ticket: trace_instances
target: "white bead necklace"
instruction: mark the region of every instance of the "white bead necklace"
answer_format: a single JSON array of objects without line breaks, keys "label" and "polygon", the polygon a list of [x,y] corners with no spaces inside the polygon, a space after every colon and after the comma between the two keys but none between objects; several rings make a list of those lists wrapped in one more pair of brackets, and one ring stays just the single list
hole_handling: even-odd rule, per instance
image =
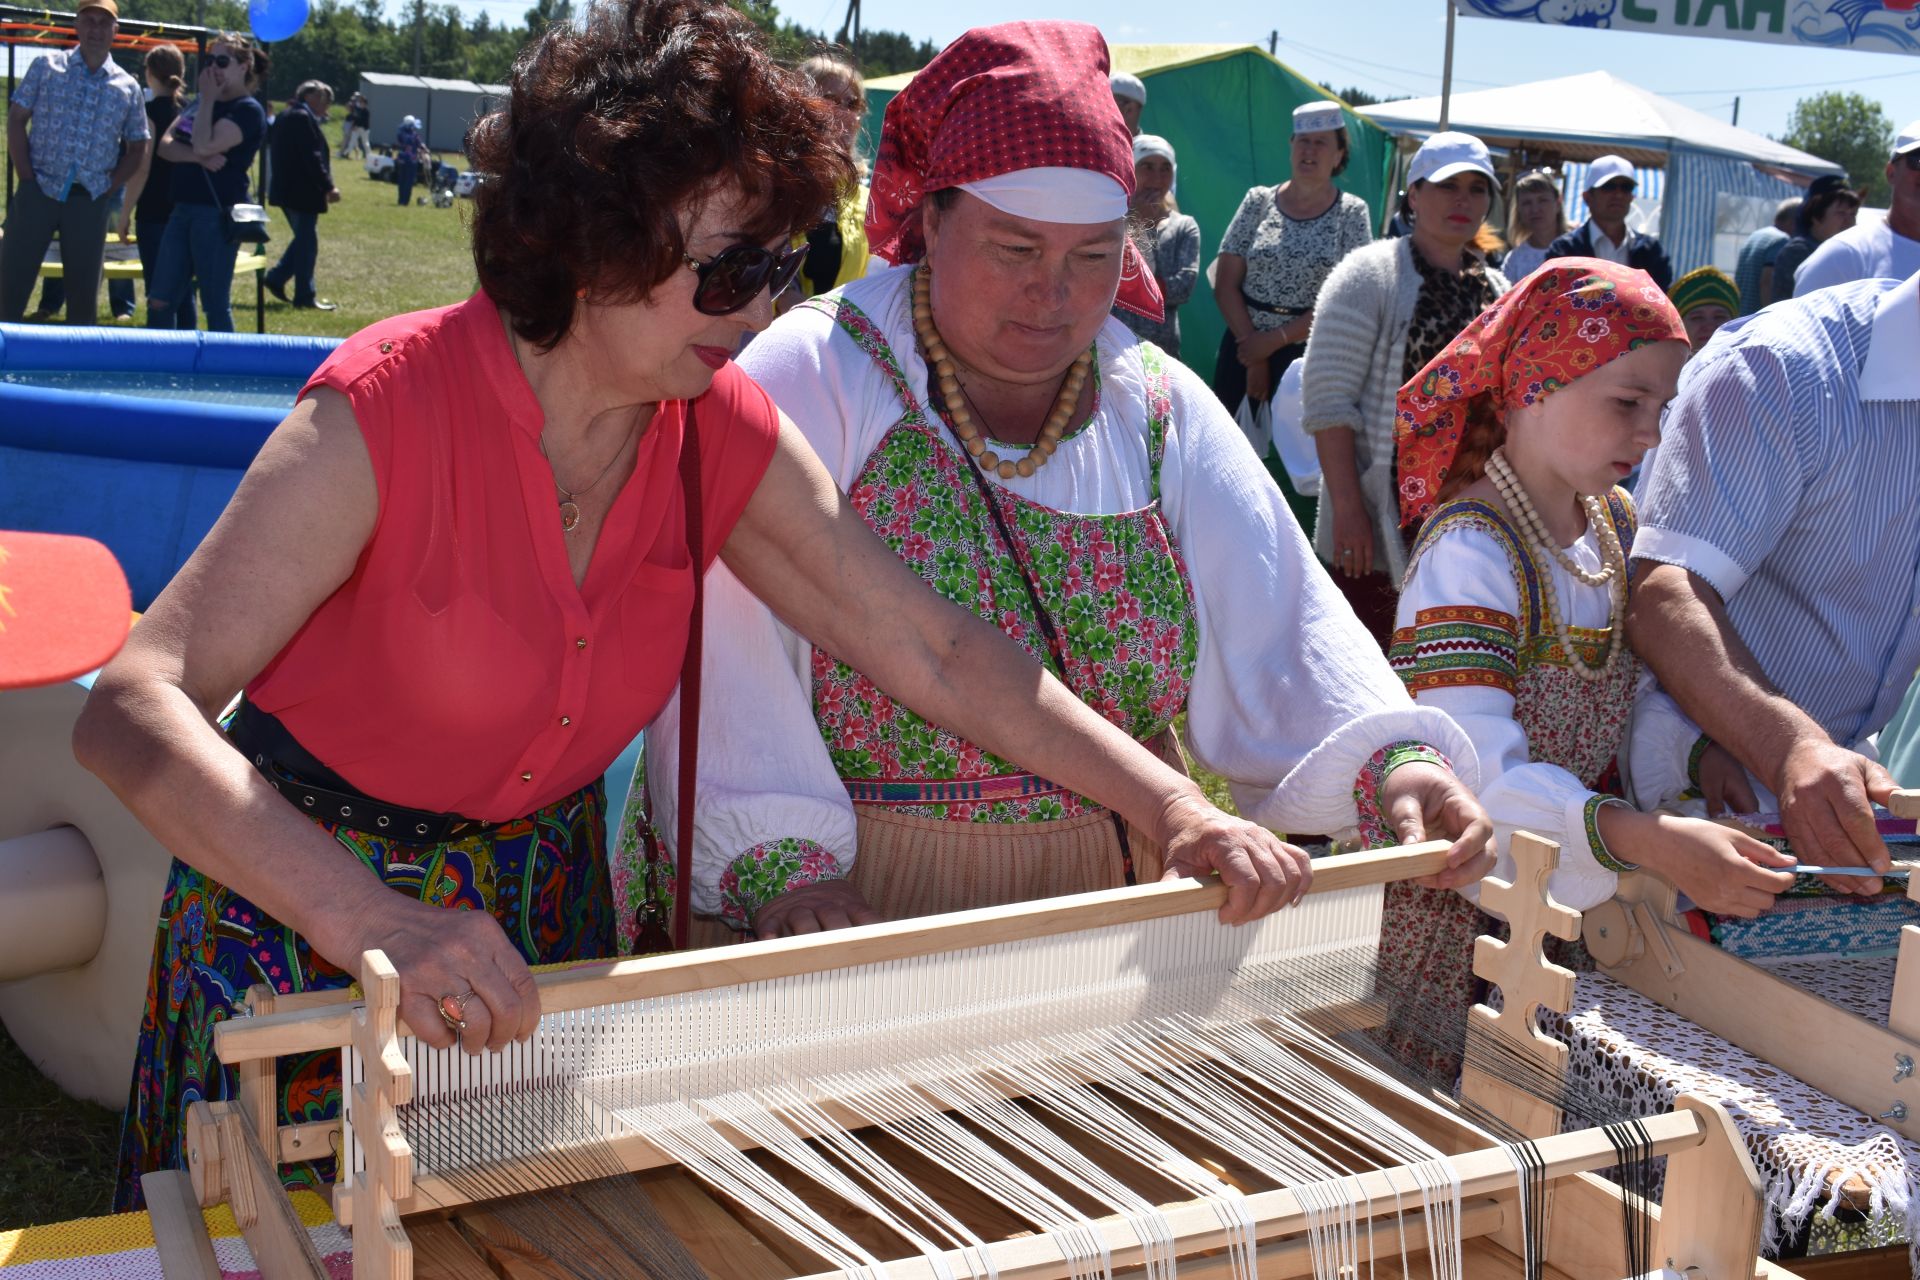
[{"label": "white bead necklace", "polygon": [[1001,479],[1030,476],[1052,458],[1070,422],[1089,373],[1093,357],[1092,348],[1080,354],[1065,373],[1055,403],[1028,454],[1017,460],[1003,459],[989,449],[975,422],[957,375],[958,368],[934,325],[930,300],[930,266],[923,262],[916,270],[912,286],[913,326],[930,369],[930,379],[940,390],[949,419],[962,444],[983,469],[996,472]]},{"label": "white bead necklace", "polygon": [[1628,577],[1625,554],[1601,498],[1583,495],[1581,501],[1601,552],[1604,567],[1596,572],[1583,569],[1560,549],[1503,452],[1497,447],[1488,458],[1485,472],[1519,527],[1524,540],[1544,550],[1584,585],[1609,587],[1609,641],[1606,659],[1598,666],[1588,666],[1576,648],[1567,619],[1560,609],[1550,564],[1545,564],[1529,547],[1529,555],[1539,568],[1543,602],[1571,669],[1583,680],[1594,684],[1608,677],[1623,654],[1625,634],[1624,619]]}]

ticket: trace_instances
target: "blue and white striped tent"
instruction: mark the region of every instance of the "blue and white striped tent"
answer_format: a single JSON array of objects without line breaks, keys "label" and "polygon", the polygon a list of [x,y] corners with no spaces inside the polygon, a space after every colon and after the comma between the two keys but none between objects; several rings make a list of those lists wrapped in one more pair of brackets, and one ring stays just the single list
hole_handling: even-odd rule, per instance
[{"label": "blue and white striped tent", "polygon": [[[1754,229],[1770,222],[1778,201],[1802,189],[1780,175],[1797,176],[1803,183],[1820,174],[1841,172],[1839,166],[1668,100],[1603,71],[1453,96],[1448,127],[1477,135],[1492,147],[1560,157],[1570,223],[1585,219],[1584,180],[1588,162],[1604,153],[1620,153],[1637,166],[1636,216],[1659,234],[1678,274],[1708,263],[1731,269],[1740,243]],[[1361,112],[1395,133],[1420,137],[1438,128],[1438,97],[1369,105]]]}]

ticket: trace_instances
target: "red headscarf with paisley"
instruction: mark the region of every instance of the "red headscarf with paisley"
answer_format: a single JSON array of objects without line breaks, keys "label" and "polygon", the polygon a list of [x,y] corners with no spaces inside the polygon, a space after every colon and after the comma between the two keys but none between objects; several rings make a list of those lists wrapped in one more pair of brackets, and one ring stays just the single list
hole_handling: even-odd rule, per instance
[{"label": "red headscarf with paisley", "polygon": [[1646,272],[1600,259],[1570,257],[1551,260],[1476,318],[1398,392],[1395,430],[1402,525],[1422,520],[1434,511],[1462,441],[1471,426],[1487,422],[1503,433],[1507,410],[1537,402],[1563,386],[1646,344],[1665,340],[1688,341],[1682,319],[1665,294]]},{"label": "red headscarf with paisley", "polygon": [[[870,187],[866,232],[871,252],[898,266],[919,261],[925,251],[918,210],[926,195],[1028,169],[1078,169],[1111,177],[1129,197],[1134,189],[1133,145],[1110,90],[1108,48],[1096,27],[1071,21],[1013,22],[969,30],[936,56],[888,105]],[[1164,303],[1152,271],[1129,236],[1116,304],[1155,322],[1164,318]]]}]

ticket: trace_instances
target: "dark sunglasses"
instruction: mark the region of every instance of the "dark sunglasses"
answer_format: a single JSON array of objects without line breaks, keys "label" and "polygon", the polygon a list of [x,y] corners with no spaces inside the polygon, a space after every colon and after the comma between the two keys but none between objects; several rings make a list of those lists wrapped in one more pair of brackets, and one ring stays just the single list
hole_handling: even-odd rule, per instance
[{"label": "dark sunglasses", "polygon": [[1920,171],[1920,149],[1914,149],[1906,152],[1897,157],[1907,169],[1914,171]]},{"label": "dark sunglasses", "polygon": [[737,245],[729,247],[703,263],[682,252],[683,262],[695,272],[698,279],[693,299],[694,308],[704,314],[719,316],[732,314],[750,305],[765,288],[777,297],[792,280],[805,260],[808,247],[803,244],[778,253],[755,245]]},{"label": "dark sunglasses", "polygon": [[206,61],[215,67],[222,69],[229,67],[235,60],[233,56],[226,54],[207,55]]}]

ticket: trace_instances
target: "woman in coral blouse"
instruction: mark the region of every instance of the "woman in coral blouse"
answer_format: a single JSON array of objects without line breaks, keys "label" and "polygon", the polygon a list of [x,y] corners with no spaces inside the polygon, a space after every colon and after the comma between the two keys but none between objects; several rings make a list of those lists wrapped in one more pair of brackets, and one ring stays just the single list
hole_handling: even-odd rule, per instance
[{"label": "woman in coral blouse", "polygon": [[[1110,804],[1169,844],[1174,865],[1193,874],[1218,869],[1233,889],[1224,919],[1247,919],[1297,898],[1310,874],[1303,860],[1267,832],[1211,808],[1195,788],[1084,705],[999,632],[933,597],[865,527],[789,422],[729,358],[801,260],[787,245],[851,178],[822,101],[766,58],[746,20],[712,0],[634,0],[598,9],[584,28],[559,23],[518,63],[507,108],[476,124],[469,146],[482,173],[472,233],[480,291],[463,304],[379,323],[341,344],[264,447],[222,518],[99,680],[75,736],[76,752],[177,856],[164,901],[123,1146],[121,1206],[137,1204],[140,1172],[180,1164],[180,1116],[189,1099],[230,1096],[235,1083],[211,1056],[212,1028],[256,981],[286,992],[343,985],[365,949],[383,948],[400,971],[402,1016],[424,1040],[477,1052],[531,1034],[539,1011],[528,964],[609,955],[615,938],[600,777],[672,693],[686,653],[697,575],[717,556],[782,616],[925,714]],[[281,1062],[283,1123],[336,1113],[338,1069],[318,1060]]]}]

